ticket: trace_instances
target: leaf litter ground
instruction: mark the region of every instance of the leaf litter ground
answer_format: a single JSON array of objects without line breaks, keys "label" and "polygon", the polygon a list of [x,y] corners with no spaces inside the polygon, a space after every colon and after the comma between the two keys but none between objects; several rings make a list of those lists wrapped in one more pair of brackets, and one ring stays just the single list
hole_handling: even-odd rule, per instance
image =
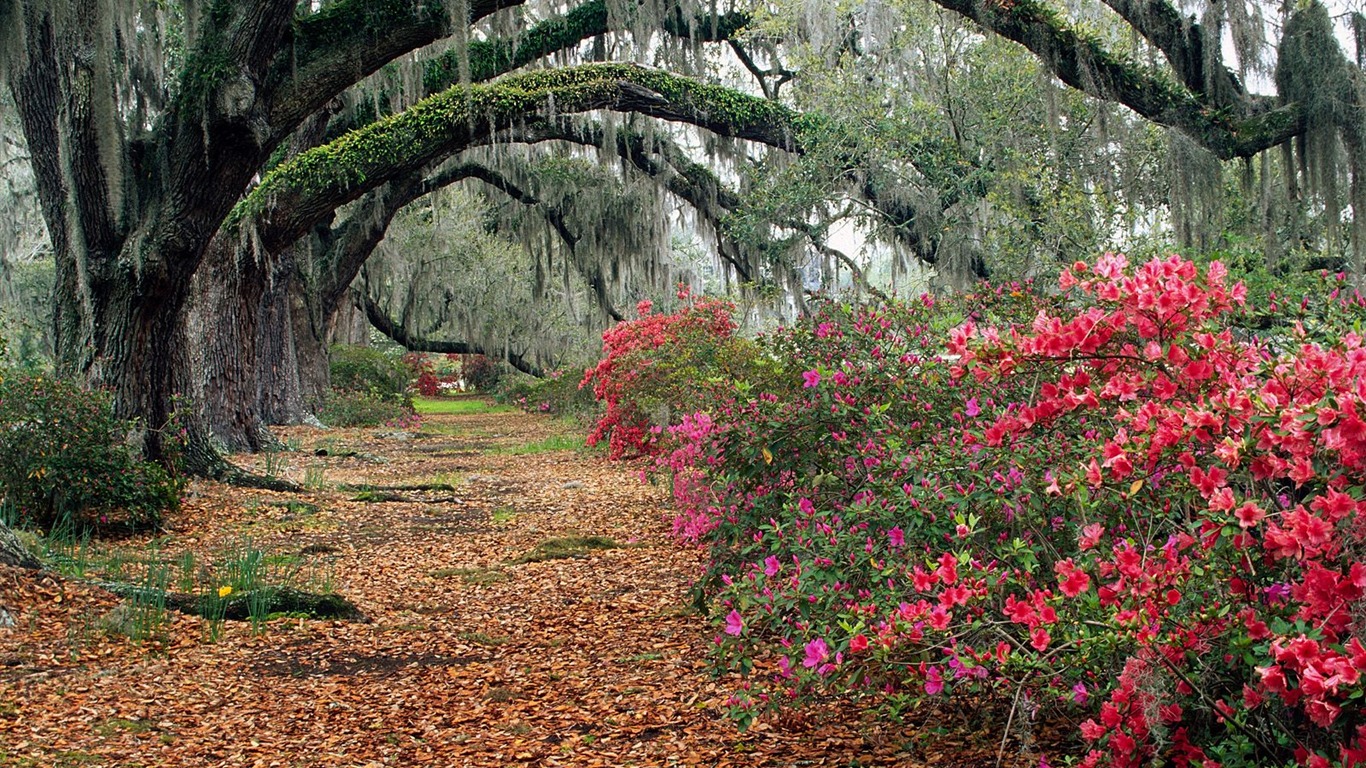
[{"label": "leaf litter ground", "polygon": [[203,620],[172,613],[156,639],[138,644],[100,627],[119,599],[80,580],[0,568],[0,608],[12,614],[14,626],[0,629],[0,766],[549,766],[992,765],[1037,766],[1040,761],[1012,735],[998,756],[1007,712],[948,703],[916,709],[900,726],[870,718],[844,700],[762,722],[741,734],[721,711],[738,678],[712,675],[704,660],[715,629],[688,608],[691,580],[699,571],[701,554],[670,542],[666,494],[639,480],[639,469],[576,450],[543,450],[566,443],[565,427],[543,417],[505,412],[427,416],[416,431],[284,429],[283,437],[296,451],[245,460],[313,487],[306,494],[275,494],[197,482],[163,537],[119,543],[154,550],[163,559],[191,551],[203,558],[245,540],[326,578],[370,619],[365,623],[276,618],[255,631],[247,622],[227,622],[215,642],[207,640]]}]

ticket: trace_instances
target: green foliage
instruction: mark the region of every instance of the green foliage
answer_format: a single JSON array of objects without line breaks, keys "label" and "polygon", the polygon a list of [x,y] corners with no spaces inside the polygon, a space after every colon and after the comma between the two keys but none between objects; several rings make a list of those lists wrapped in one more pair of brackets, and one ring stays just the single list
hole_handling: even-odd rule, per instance
[{"label": "green foliage", "polygon": [[565,370],[557,370],[540,379],[521,376],[505,379],[497,395],[498,401],[514,405],[527,411],[569,416],[582,421],[596,420],[599,410],[591,390],[579,386],[579,376]]},{"label": "green foliage", "polygon": [[331,385],[335,390],[371,394],[382,400],[407,404],[414,374],[410,367],[399,357],[371,347],[347,345],[334,345],[329,349]]},{"label": "green foliage", "polygon": [[339,427],[355,427],[376,426],[403,418],[411,414],[412,410],[407,404],[387,399],[374,393],[340,390],[333,389],[318,415],[320,420],[326,424]]},{"label": "green foliage", "polygon": [[157,526],[163,513],[178,506],[183,481],[162,467],[139,460],[124,442],[133,425],[115,417],[108,394],[83,390],[70,382],[43,375],[11,373],[0,384],[0,492],[13,523],[47,530],[64,526],[73,529],[124,527],[143,529]]}]

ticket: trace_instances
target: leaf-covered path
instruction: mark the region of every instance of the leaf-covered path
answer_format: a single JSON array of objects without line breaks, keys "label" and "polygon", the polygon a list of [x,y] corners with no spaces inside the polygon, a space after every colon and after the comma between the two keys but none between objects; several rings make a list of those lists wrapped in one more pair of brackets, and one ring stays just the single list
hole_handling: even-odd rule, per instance
[{"label": "leaf-covered path", "polygon": [[[198,484],[162,540],[121,543],[164,559],[217,552],[247,539],[305,572],[327,575],[371,620],[366,624],[277,617],[256,634],[248,623],[228,622],[216,642],[207,642],[201,620],[175,615],[159,641],[138,645],[100,629],[117,599],[77,581],[0,569],[0,606],[15,615],[15,627],[0,628],[0,766],[260,766],[995,765],[1000,717],[935,709],[920,710],[903,729],[869,723],[836,703],[812,715],[762,723],[743,735],[720,712],[735,678],[714,679],[704,664],[712,627],[686,606],[699,555],[670,543],[663,491],[640,482],[638,471],[576,450],[553,450],[568,441],[547,418],[505,412],[426,417],[418,430],[289,430],[285,439],[297,450],[269,457],[271,468],[316,489],[292,496]],[[1012,740],[1003,765],[1027,764]]]}]

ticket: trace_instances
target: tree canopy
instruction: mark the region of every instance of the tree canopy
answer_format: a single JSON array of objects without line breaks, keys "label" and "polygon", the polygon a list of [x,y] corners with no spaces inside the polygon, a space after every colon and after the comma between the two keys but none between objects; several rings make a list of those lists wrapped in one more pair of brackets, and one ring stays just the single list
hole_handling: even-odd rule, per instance
[{"label": "tree canopy", "polygon": [[[1362,237],[1354,212],[1362,197],[1361,67],[1337,41],[1344,22],[1317,1],[1295,8],[1248,2],[1189,9],[1159,0],[1054,5],[1040,0],[867,1],[845,4],[590,0],[566,6],[517,0],[137,3],[98,7],[31,0],[0,8],[0,71],[12,99],[54,260],[53,344],[59,369],[111,389],[120,413],[143,420],[149,454],[159,454],[159,428],[188,403],[196,467],[219,472],[210,437],[252,448],[264,421],[299,417],[309,386],[307,372],[278,373],[315,364],[330,326],[390,225],[405,207],[452,183],[517,206],[519,214],[487,217],[485,204],[465,195],[465,212],[529,255],[507,260],[530,270],[533,306],[552,271],[571,289],[555,295],[595,307],[568,313],[584,324],[620,317],[635,293],[670,282],[677,235],[700,238],[729,282],[778,285],[800,305],[802,291],[841,272],[865,291],[926,268],[944,285],[1048,274],[1082,254],[1168,238],[1207,249],[1251,241],[1273,267],[1296,253],[1362,273]],[[549,361],[555,335],[517,340],[467,319],[443,329],[482,338],[432,339],[399,321],[410,342],[464,344]],[[392,252],[365,276],[408,279],[423,272],[397,264]],[[397,320],[383,295],[357,296],[372,318]],[[461,298],[438,292],[409,306],[450,306]],[[437,311],[422,321],[432,331],[455,316]],[[279,391],[297,392],[293,403],[267,402]]]}]

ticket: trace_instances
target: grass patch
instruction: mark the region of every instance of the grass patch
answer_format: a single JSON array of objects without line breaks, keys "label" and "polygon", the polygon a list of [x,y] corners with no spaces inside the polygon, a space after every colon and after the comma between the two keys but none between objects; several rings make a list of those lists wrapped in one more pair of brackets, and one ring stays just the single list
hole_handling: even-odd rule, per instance
[{"label": "grass patch", "polygon": [[515,517],[517,513],[514,508],[507,506],[503,506],[494,510],[491,514],[491,522],[496,525],[502,525],[511,522]]},{"label": "grass patch", "polygon": [[512,576],[497,568],[446,568],[434,570],[429,574],[433,577],[439,579],[458,578],[469,585],[485,586],[509,580]]},{"label": "grass patch", "polygon": [[508,642],[508,638],[500,636],[495,636],[482,632],[465,632],[457,635],[458,639],[478,645],[495,647],[500,646]]},{"label": "grass patch", "polygon": [[591,551],[620,548],[620,544],[608,537],[596,536],[580,536],[558,537],[545,540],[530,551],[509,562],[513,564],[521,564],[548,561],[548,560],[586,557]]},{"label": "grass patch", "polygon": [[515,412],[514,408],[477,397],[453,398],[431,398],[419,397],[414,399],[414,407],[417,413],[423,415],[470,415],[504,413]]},{"label": "grass patch", "polygon": [[515,446],[490,449],[488,453],[494,454],[525,455],[559,451],[577,451],[585,449],[585,442],[581,436],[569,434],[553,435],[542,440]]},{"label": "grass patch", "polygon": [[112,718],[94,726],[95,733],[107,738],[122,732],[133,733],[144,733],[154,729],[153,723],[149,720],[135,720],[123,718]]}]

